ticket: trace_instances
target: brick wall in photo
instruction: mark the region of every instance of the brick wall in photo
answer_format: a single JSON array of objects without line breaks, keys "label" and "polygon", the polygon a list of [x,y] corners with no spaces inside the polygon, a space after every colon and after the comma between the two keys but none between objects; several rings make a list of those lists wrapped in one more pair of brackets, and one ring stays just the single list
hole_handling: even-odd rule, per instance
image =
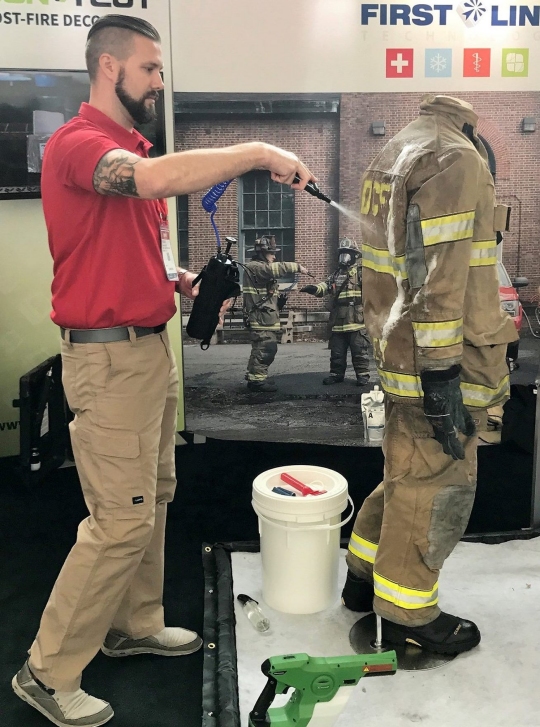
[{"label": "brick wall in photo", "polygon": [[[293,152],[302,159],[319,179],[320,188],[331,197],[336,197],[338,192],[339,160],[339,128],[337,119],[325,117],[314,119],[272,119],[202,120],[176,122],[176,150],[221,147],[256,140],[276,145]],[[338,238],[338,214],[335,209],[304,192],[297,192],[295,196],[295,260],[308,268],[318,281],[326,278],[331,264],[335,264]],[[189,268],[194,271],[200,270],[215,250],[215,237],[207,214],[201,206],[201,193],[189,196]],[[235,180],[218,202],[218,213],[214,216],[222,238],[226,235],[238,236],[238,208],[237,185]],[[313,310],[324,309],[322,302],[310,295],[293,292],[289,298],[289,307]],[[301,274],[298,278],[298,287],[314,282],[308,277]],[[189,310],[189,305],[183,305],[184,311]]]}]

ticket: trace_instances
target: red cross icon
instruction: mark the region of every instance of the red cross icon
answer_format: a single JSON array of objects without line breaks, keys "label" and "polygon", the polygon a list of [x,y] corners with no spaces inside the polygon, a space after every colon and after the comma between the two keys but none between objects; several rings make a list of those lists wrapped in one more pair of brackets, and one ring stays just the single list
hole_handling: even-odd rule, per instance
[{"label": "red cross icon", "polygon": [[390,48],[386,50],[386,78],[413,78],[413,57],[414,53],[413,49],[402,49]]}]

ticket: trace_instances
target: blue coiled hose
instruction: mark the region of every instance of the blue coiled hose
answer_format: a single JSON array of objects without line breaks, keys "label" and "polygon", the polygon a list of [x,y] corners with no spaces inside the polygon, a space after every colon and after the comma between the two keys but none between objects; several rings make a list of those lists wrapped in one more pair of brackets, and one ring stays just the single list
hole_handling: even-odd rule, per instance
[{"label": "blue coiled hose", "polygon": [[215,185],[202,197],[202,205],[206,212],[210,213],[210,220],[216,236],[218,253],[221,249],[221,244],[218,230],[214,220],[214,216],[217,211],[216,203],[220,198],[233,180],[229,180]]},{"label": "blue coiled hose", "polygon": [[215,213],[217,209],[216,204],[225,191],[232,180],[229,180],[215,185],[202,197],[202,207],[209,213]]}]

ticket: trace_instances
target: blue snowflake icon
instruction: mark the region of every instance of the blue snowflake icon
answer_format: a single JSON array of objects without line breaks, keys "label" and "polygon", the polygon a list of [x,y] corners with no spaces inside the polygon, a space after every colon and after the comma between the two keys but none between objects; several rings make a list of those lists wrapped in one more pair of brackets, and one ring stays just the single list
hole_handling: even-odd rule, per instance
[{"label": "blue snowflake icon", "polygon": [[445,70],[447,65],[446,58],[438,53],[432,57],[430,63],[432,70],[439,73]]},{"label": "blue snowflake icon", "polygon": [[486,8],[481,0],[464,0],[456,9],[466,27],[474,27],[480,20],[483,15],[486,11]]},{"label": "blue snowflake icon", "polygon": [[425,54],[425,76],[429,78],[448,78],[452,76],[452,49],[446,48],[436,48],[434,49],[426,49]]}]

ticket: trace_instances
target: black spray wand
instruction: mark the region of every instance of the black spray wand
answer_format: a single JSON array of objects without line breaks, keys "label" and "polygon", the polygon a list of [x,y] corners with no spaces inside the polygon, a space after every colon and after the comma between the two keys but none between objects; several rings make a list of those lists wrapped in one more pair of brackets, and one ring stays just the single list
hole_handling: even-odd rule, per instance
[{"label": "black spray wand", "polygon": [[[305,186],[304,190],[313,196],[327,203],[335,206],[335,204],[328,196],[321,192],[317,184],[313,181],[309,181]],[[301,181],[299,176],[295,174],[294,183],[297,183]]]}]

